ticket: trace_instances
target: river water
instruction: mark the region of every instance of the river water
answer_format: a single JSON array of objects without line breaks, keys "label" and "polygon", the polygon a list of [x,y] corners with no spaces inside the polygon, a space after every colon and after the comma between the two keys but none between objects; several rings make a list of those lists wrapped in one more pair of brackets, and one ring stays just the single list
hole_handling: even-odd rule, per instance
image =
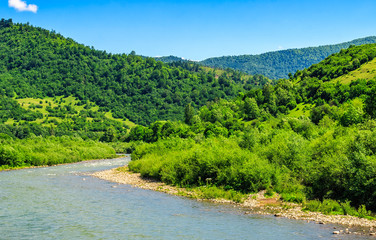
[{"label": "river water", "polygon": [[232,206],[203,202],[132,187],[128,185],[119,185],[85,175],[86,173],[113,168],[127,163],[130,159],[127,157],[118,159],[93,161],[45,168],[38,168],[4,172],[0,172],[0,239],[141,239],[282,239],[373,239],[375,238],[344,235],[337,236],[332,234],[334,225],[321,225],[299,221],[272,217],[274,216],[245,215],[244,212]]}]

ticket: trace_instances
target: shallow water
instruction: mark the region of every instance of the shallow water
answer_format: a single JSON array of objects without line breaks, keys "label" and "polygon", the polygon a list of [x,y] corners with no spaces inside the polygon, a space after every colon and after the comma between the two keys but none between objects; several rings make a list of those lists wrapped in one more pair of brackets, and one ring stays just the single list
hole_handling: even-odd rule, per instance
[{"label": "shallow water", "polygon": [[0,172],[0,239],[175,239],[328,239],[375,239],[367,236],[363,237],[344,235],[337,236],[332,234],[334,225],[321,225],[300,221],[278,218],[272,216],[244,215],[242,211],[232,206],[202,202],[152,191],[135,188],[128,185],[119,185],[88,176],[84,173],[113,168],[127,163],[130,159],[126,157],[118,159],[94,161],[44,168],[27,169],[5,172]]}]

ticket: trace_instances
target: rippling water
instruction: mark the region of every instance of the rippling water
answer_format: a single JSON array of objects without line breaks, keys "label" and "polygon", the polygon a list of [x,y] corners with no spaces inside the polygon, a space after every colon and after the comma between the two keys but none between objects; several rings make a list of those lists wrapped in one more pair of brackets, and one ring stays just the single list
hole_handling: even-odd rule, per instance
[{"label": "rippling water", "polygon": [[357,239],[361,237],[344,235],[338,236],[332,235],[333,225],[320,225],[269,216],[247,215],[232,206],[201,202],[151,191],[139,189],[126,185],[119,185],[101,180],[85,175],[85,173],[107,169],[126,164],[130,159],[126,157],[118,159],[94,161],[46,168],[27,169],[7,172],[0,172],[0,239],[174,239],[321,239]]}]

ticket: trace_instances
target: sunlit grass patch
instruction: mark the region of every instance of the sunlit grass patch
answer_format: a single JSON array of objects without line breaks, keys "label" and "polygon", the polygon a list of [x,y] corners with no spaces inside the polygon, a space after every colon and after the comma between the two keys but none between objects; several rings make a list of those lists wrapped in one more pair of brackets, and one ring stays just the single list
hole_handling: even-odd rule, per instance
[{"label": "sunlit grass patch", "polygon": [[362,65],[357,69],[339,77],[332,80],[330,81],[335,83],[339,82],[343,84],[349,84],[353,81],[360,79],[370,80],[376,78],[376,58],[373,60]]}]

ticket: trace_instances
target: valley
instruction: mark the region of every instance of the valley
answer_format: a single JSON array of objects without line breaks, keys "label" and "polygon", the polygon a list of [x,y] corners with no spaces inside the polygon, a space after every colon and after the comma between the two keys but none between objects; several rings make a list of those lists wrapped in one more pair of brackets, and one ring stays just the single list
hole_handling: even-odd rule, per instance
[{"label": "valley", "polygon": [[[324,57],[316,63],[292,72],[282,64],[276,64],[285,70],[266,78],[263,72],[247,73],[221,66],[223,69],[204,67],[196,63],[181,61],[165,63],[134,54],[112,54],[82,45],[53,31],[2,19],[0,24],[0,165],[3,170],[35,166],[53,165],[114,157],[116,153],[129,153],[133,159],[127,164],[130,171],[146,178],[173,186],[191,189],[199,192],[204,199],[223,199],[241,203],[254,194],[262,192],[265,198],[278,196],[283,204],[297,204],[307,211],[353,216],[374,221],[376,209],[376,107],[376,43],[364,44],[375,38],[364,38],[356,46],[349,42],[348,47],[305,49]],[[302,51],[305,58],[315,59]],[[300,62],[300,58],[292,56],[293,61]]]}]

